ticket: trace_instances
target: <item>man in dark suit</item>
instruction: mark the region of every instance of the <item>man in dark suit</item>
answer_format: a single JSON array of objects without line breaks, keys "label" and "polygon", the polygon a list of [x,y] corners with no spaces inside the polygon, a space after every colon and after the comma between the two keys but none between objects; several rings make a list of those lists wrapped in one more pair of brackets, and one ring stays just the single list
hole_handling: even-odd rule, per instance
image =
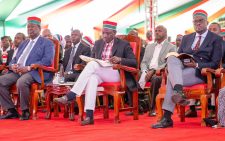
[{"label": "man in dark suit", "polygon": [[[55,98],[54,101],[60,103],[66,104],[70,101],[75,99],[77,95],[80,96],[85,89],[85,105],[86,117],[84,121],[80,124],[83,125],[94,124],[93,113],[95,106],[97,87],[99,83],[106,82],[120,82],[120,77],[119,72],[111,67],[103,67],[95,61],[90,61],[86,66],[78,78],[75,84],[71,90],[67,95],[60,98]],[[103,28],[102,35],[103,39],[101,39],[95,42],[94,47],[92,51],[92,57],[103,60],[109,60],[113,64],[120,64],[132,67],[137,67],[137,62],[135,56],[129,43],[115,37],[116,33],[116,29],[117,23],[112,22],[108,21],[103,21]],[[130,91],[136,90],[137,88],[136,82],[134,78],[130,73],[126,73],[126,78],[127,86]]]},{"label": "man in dark suit", "polygon": [[193,55],[194,59],[185,60],[181,60],[173,56],[168,57],[167,61],[168,71],[168,77],[167,81],[166,94],[164,100],[163,106],[164,114],[161,120],[157,123],[152,125],[152,128],[162,128],[173,127],[173,121],[171,118],[176,104],[184,106],[188,105],[189,101],[185,99],[185,96],[183,92],[183,86],[190,86],[196,84],[203,83],[206,79],[201,74],[201,68],[210,68],[215,69],[219,67],[219,63],[221,59],[222,55],[222,38],[219,36],[207,30],[208,21],[207,20],[207,13],[203,10],[196,10],[193,14],[193,22],[194,28],[196,32],[183,37],[181,45],[177,53],[185,53]]},{"label": "man in dark suit", "polygon": [[76,29],[71,32],[71,39],[73,44],[71,48],[67,49],[64,54],[63,63],[63,64],[65,71],[66,75],[65,76],[65,81],[76,81],[78,77],[81,72],[74,69],[76,63],[77,64],[85,64],[85,62],[81,60],[79,56],[82,55],[89,56],[91,55],[91,51],[90,48],[81,43],[82,33],[78,30]]},{"label": "man in dark suit", "polygon": [[[5,115],[1,116],[0,119],[18,118],[19,116],[18,112],[16,111],[15,106],[11,98],[9,90],[10,86],[16,83],[17,89],[20,95],[20,106],[22,111],[22,115],[19,120],[28,120],[30,116],[29,109],[29,105],[30,87],[33,82],[41,83],[41,79],[37,70],[31,70],[32,64],[38,64],[46,66],[51,66],[52,62],[53,64],[54,52],[55,52],[53,43],[49,40],[40,36],[41,26],[41,19],[37,17],[29,17],[28,20],[27,28],[29,39],[24,41],[18,48],[18,51],[15,57],[11,61],[9,66],[10,72],[0,77],[0,101],[1,105],[4,109],[8,111]],[[48,72],[44,72],[44,82],[48,82],[52,80],[54,74]]]}]

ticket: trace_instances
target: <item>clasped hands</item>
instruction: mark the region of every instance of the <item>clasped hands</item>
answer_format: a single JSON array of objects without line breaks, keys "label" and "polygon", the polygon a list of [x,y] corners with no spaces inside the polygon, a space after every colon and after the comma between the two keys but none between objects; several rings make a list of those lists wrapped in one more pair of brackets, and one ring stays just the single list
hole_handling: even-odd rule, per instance
[{"label": "clasped hands", "polygon": [[114,56],[110,58],[109,61],[109,62],[113,64],[117,64],[121,63],[121,59],[122,60],[120,57]]},{"label": "clasped hands", "polygon": [[18,64],[12,64],[11,67],[11,69],[14,73],[23,74],[29,71],[29,70],[28,66],[21,66]]}]

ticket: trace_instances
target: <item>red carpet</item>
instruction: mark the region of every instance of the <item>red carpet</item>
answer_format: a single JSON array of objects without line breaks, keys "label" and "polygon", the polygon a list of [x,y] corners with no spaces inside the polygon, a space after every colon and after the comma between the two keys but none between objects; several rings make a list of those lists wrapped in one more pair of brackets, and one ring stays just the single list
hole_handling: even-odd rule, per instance
[{"label": "red carpet", "polygon": [[75,121],[69,121],[68,119],[64,119],[61,114],[59,118],[54,117],[50,120],[44,120],[44,113],[39,113],[39,120],[19,121],[18,119],[6,120],[0,120],[0,141],[31,141],[35,140],[52,141],[90,141],[150,141],[191,141],[220,141],[224,140],[225,129],[214,129],[207,127],[201,127],[199,115],[198,114],[198,118],[186,119],[186,122],[181,123],[176,115],[173,116],[174,122],[174,128],[162,129],[151,129],[150,125],[156,121],[156,118],[152,117],[147,117],[147,115],[140,115],[139,120],[134,121],[131,117],[127,117],[121,112],[121,124],[113,124],[113,112],[110,113],[110,119],[104,120],[102,117],[102,112],[98,110],[95,113],[95,124],[93,125],[81,127],[77,122],[77,118]]}]

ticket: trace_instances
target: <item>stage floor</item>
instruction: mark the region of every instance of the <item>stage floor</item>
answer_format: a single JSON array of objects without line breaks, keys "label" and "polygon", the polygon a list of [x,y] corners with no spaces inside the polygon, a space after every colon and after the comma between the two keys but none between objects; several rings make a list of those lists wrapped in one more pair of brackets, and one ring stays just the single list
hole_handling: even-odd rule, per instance
[{"label": "stage floor", "polygon": [[173,115],[174,123],[174,127],[166,129],[151,129],[150,125],[156,122],[156,117],[148,117],[147,114],[141,115],[139,116],[139,120],[133,120],[133,118],[125,116],[124,113],[120,113],[121,120],[121,124],[114,124],[113,119],[113,113],[114,112],[110,111],[110,118],[106,120],[103,117],[102,111],[96,109],[95,116],[95,124],[88,126],[80,126],[77,121],[77,116],[75,121],[69,121],[68,119],[64,119],[62,114],[58,117],[54,117],[50,120],[44,120],[44,113],[38,113],[39,119],[35,120],[23,121],[19,121],[18,119],[4,120],[0,120],[0,141],[34,141],[38,140],[51,141],[103,141],[166,141],[164,140],[171,141],[220,141],[224,140],[225,129],[214,129],[207,127],[200,127],[200,113],[198,113],[198,118],[186,118],[186,122],[180,122],[177,114]]}]

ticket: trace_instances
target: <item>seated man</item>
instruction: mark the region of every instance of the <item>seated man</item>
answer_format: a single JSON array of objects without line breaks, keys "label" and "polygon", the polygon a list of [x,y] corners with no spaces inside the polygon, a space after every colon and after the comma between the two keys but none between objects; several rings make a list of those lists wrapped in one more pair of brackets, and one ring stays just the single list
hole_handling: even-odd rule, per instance
[{"label": "seated man", "polygon": [[[120,82],[120,76],[119,72],[111,67],[104,67],[100,66],[96,61],[89,62],[81,73],[72,89],[67,95],[60,98],[55,98],[54,101],[60,103],[66,104],[70,101],[74,100],[77,96],[81,96],[81,95],[85,89],[85,105],[86,117],[84,121],[80,124],[83,125],[94,124],[93,113],[95,107],[97,87],[99,83],[106,82]],[[137,62],[135,56],[129,43],[115,37],[116,33],[116,29],[117,23],[112,22],[108,21],[103,21],[103,28],[102,35],[103,39],[101,39],[95,42],[94,47],[92,53],[92,57],[99,59],[105,60],[109,60],[113,64],[120,64],[132,67],[137,67]],[[126,72],[126,79],[128,90],[132,91],[137,89],[136,82],[134,78],[130,73]]]},{"label": "seated man", "polygon": [[181,60],[173,56],[168,57],[167,61],[168,71],[166,93],[163,104],[164,115],[160,121],[152,126],[152,128],[162,128],[173,127],[173,120],[171,119],[175,106],[175,104],[179,104],[183,106],[190,104],[185,98],[183,91],[183,86],[190,86],[201,83],[205,82],[206,78],[201,75],[201,68],[210,68],[215,69],[219,67],[219,63],[222,57],[222,38],[219,36],[207,30],[208,21],[207,20],[207,13],[202,10],[196,10],[193,14],[193,22],[194,28],[196,32],[190,34],[183,37],[181,45],[177,53],[185,53],[193,55],[194,60],[190,59],[191,60]]},{"label": "seated man", "polygon": [[[53,62],[53,60],[55,49],[53,43],[48,39],[40,36],[41,26],[41,19],[37,17],[28,17],[27,31],[30,39],[24,41],[19,47],[16,55],[11,61],[9,66],[10,72],[0,77],[0,103],[4,110],[9,110],[6,114],[0,117],[0,119],[18,118],[20,116],[16,110],[9,91],[10,86],[16,83],[17,89],[20,96],[20,106],[22,111],[22,115],[19,120],[28,120],[30,116],[29,109],[30,87],[33,82],[41,83],[41,79],[37,70],[31,70],[32,64],[38,64],[46,66],[50,66]],[[44,72],[45,82],[51,81],[54,74],[46,72]]]},{"label": "seated man", "polygon": [[81,60],[79,56],[82,55],[89,56],[91,55],[91,51],[90,48],[81,43],[82,35],[82,33],[77,29],[71,32],[72,47],[66,50],[65,53],[63,60],[63,66],[65,70],[66,75],[65,76],[65,81],[73,81],[73,82],[77,80],[78,76],[79,76],[81,71],[78,71],[74,69],[75,64],[85,64],[85,62]]},{"label": "seated man", "polygon": [[156,115],[155,110],[155,99],[159,91],[159,87],[160,89],[162,79],[161,76],[156,76],[155,74],[155,70],[164,68],[166,66],[166,62],[165,58],[168,52],[175,52],[175,50],[176,50],[174,45],[167,41],[167,29],[163,26],[160,25],[156,27],[155,32],[155,41],[157,42],[150,44],[148,44],[145,50],[144,57],[141,63],[141,69],[142,73],[140,78],[139,83],[142,89],[144,89],[146,82],[150,81],[151,83],[150,94],[151,92],[150,107],[151,107],[150,111],[149,116],[154,116]]}]

